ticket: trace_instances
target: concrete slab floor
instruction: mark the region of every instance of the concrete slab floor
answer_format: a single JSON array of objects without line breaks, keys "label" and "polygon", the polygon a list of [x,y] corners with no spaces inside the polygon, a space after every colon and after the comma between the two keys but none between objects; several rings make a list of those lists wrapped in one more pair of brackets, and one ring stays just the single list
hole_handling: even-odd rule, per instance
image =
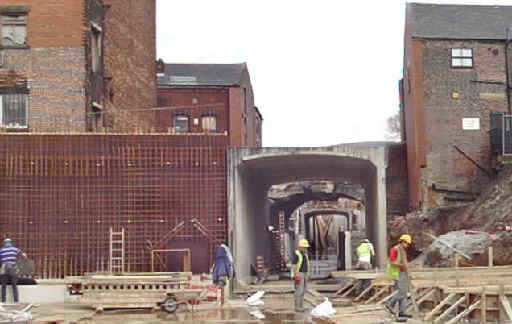
[{"label": "concrete slab floor", "polygon": [[[293,308],[293,298],[267,299],[263,298],[266,304],[259,308],[266,318],[262,321],[249,314],[250,309],[244,306],[242,300],[230,300],[229,304],[221,308],[213,306],[211,309],[188,312],[183,308],[179,308],[177,312],[170,314],[160,311],[153,312],[149,310],[108,310],[100,314],[95,314],[90,307],[74,304],[42,304],[32,311],[35,323],[42,323],[54,321],[64,324],[78,323],[83,324],[133,324],[137,323],[152,324],[173,323],[196,324],[223,324],[238,323],[245,324],[257,323],[274,324],[297,323],[332,324],[391,324],[395,322],[389,314],[382,310],[371,311],[363,313],[342,315],[335,316],[330,319],[317,319],[310,316],[311,306],[306,313],[294,313]],[[410,318],[406,323],[413,324],[421,324],[426,323]]]}]

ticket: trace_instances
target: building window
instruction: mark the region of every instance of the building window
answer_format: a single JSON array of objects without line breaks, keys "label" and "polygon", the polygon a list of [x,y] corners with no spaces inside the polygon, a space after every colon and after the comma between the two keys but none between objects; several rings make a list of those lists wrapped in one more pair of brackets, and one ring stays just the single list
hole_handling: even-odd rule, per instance
[{"label": "building window", "polygon": [[217,128],[216,123],[216,116],[210,115],[208,116],[203,116],[202,119],[202,128],[204,131],[215,132]]},{"label": "building window", "polygon": [[27,13],[2,13],[0,17],[1,27],[1,43],[2,47],[6,47],[10,48],[15,47],[27,47]]},{"label": "building window", "polygon": [[473,54],[472,49],[462,48],[453,48],[451,54],[452,52],[452,67],[457,68],[472,68],[473,66]]},{"label": "building window", "polygon": [[189,129],[189,117],[186,115],[175,115],[173,118],[173,128],[175,133],[188,133]]},{"label": "building window", "polygon": [[92,72],[96,72],[100,69],[100,65],[102,61],[102,30],[101,26],[91,21],[91,58]]},{"label": "building window", "polygon": [[22,129],[27,128],[27,102],[28,98],[27,94],[22,92],[2,93],[0,91],[0,120],[2,128],[17,129]]}]

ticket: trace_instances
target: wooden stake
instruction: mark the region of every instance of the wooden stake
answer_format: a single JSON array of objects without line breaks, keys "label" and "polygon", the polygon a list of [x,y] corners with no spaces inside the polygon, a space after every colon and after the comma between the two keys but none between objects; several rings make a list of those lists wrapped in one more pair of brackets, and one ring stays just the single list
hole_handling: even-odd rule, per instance
[{"label": "wooden stake", "polygon": [[434,320],[434,323],[438,323],[444,318],[448,315],[454,310],[463,302],[466,300],[466,296],[462,296],[461,298],[457,300],[457,301]]},{"label": "wooden stake", "polygon": [[443,300],[429,313],[425,316],[425,321],[427,321],[429,320],[447,304],[451,301],[456,294],[455,293],[451,293]]},{"label": "wooden stake", "polygon": [[485,285],[482,289],[481,299],[482,303],[481,310],[481,324],[486,324],[487,322],[486,315],[487,307],[487,303],[485,289]]},{"label": "wooden stake", "polygon": [[502,301],[502,300],[504,296],[504,289],[503,285],[500,285],[499,288],[498,296],[499,314],[499,323],[504,323],[504,317],[505,319],[504,312],[504,307]]},{"label": "wooden stake", "polygon": [[477,307],[480,305],[481,301],[482,300],[477,300],[477,301],[467,308],[462,312],[453,318],[449,321],[444,324],[453,324],[470,313]]},{"label": "wooden stake", "polygon": [[367,288],[360,293],[354,300],[356,302],[358,301],[367,293],[373,288],[373,284],[370,284]]},{"label": "wooden stake", "polygon": [[500,295],[500,303],[502,304],[505,311],[509,320],[512,320],[512,308],[507,297],[503,294],[504,295]]},{"label": "wooden stake", "polygon": [[378,298],[384,293],[387,291],[388,291],[389,287],[387,286],[383,286],[370,298],[365,302],[364,303],[364,304],[368,304],[372,302]]},{"label": "wooden stake", "polygon": [[491,246],[489,246],[488,255],[489,267],[493,267],[493,247]]}]

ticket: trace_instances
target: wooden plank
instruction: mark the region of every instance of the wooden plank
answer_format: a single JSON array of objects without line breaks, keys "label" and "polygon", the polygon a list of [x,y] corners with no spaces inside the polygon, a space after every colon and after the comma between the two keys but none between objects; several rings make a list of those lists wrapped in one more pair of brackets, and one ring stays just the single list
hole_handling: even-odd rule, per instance
[{"label": "wooden plank", "polygon": [[455,293],[451,293],[444,299],[429,313],[425,316],[425,321],[427,321],[429,320],[443,308],[441,307],[443,307],[451,301],[456,294]]},{"label": "wooden plank", "polygon": [[480,305],[481,301],[482,300],[478,300],[476,301],[462,312],[444,324],[453,324],[460,320],[462,318],[468,315],[476,308]]},{"label": "wooden plank", "polygon": [[345,297],[349,295],[352,291],[356,289],[356,285],[353,285],[352,288],[349,289],[342,294],[341,297]]},{"label": "wooden plank", "polygon": [[512,308],[507,297],[504,295],[500,295],[500,301],[503,306],[505,311],[507,315],[509,320],[512,320]]},{"label": "wooden plank", "polygon": [[351,286],[354,285],[354,280],[351,280],[348,282],[341,288],[337,291],[336,292],[334,295],[338,295],[342,293],[345,290]]},{"label": "wooden plank", "polygon": [[[482,291],[482,287],[486,286],[485,287],[487,294],[492,294],[497,295],[500,291],[500,285],[495,284],[489,285],[482,285],[479,281],[474,283],[475,286],[457,287],[452,287],[444,285],[438,285],[445,293],[464,293],[468,292],[472,294],[478,294]],[[503,294],[512,294],[512,285],[501,285],[503,288]],[[507,279],[502,280],[506,281]]]},{"label": "wooden plank", "polygon": [[392,291],[389,295],[385,297],[378,302],[377,301],[377,305],[380,305],[386,302],[392,297],[395,292],[396,291]]},{"label": "wooden plank", "polygon": [[[417,305],[418,307],[421,306],[422,301],[423,302],[434,295],[436,292],[436,288],[432,288],[417,301]],[[413,305],[409,305],[408,308],[408,310],[413,307]]]},{"label": "wooden plank", "polygon": [[358,301],[365,295],[373,288],[373,286],[371,283],[367,288],[360,293],[354,300],[354,302],[357,302]]},{"label": "wooden plank", "polygon": [[498,297],[499,313],[499,323],[503,323],[504,321],[504,307],[502,302],[501,304],[501,300],[504,295],[504,286],[502,285],[501,284],[498,288],[498,293],[499,299]]},{"label": "wooden plank", "polygon": [[457,306],[458,306],[466,300],[466,296],[463,296],[459,299],[452,305],[434,320],[434,323],[438,323],[447,316],[454,310],[455,310]]},{"label": "wooden plank", "polygon": [[383,286],[370,298],[366,301],[365,300],[364,304],[368,304],[372,302],[378,298],[384,293],[387,291],[389,291],[389,287]]}]

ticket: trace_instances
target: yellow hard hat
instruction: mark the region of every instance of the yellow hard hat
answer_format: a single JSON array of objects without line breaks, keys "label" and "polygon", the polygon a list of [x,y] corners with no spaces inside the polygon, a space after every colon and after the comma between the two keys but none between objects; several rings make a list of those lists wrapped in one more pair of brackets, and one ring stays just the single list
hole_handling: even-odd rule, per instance
[{"label": "yellow hard hat", "polygon": [[402,234],[404,235],[401,235],[399,240],[402,241],[403,241],[409,244],[412,244],[412,240],[411,236],[407,234]]},{"label": "yellow hard hat", "polygon": [[306,248],[310,247],[308,241],[305,239],[301,239],[299,242],[299,247],[303,247]]}]

